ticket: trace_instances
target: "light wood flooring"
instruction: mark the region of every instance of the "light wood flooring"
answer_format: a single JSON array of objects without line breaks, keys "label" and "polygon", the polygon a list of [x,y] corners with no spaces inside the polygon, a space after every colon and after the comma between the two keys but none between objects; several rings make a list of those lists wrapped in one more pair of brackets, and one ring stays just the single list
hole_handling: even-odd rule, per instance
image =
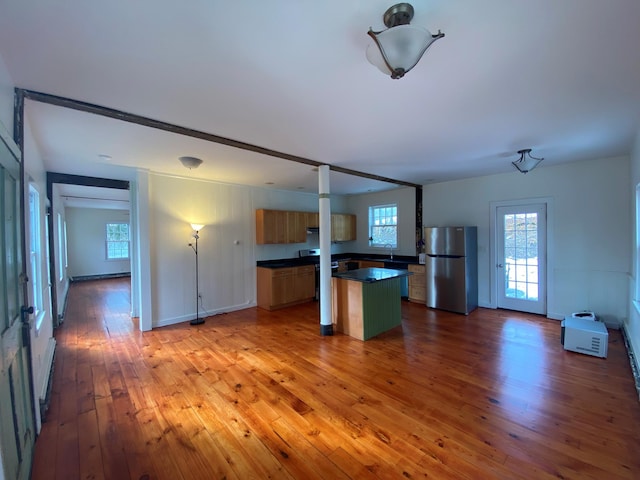
[{"label": "light wood flooring", "polygon": [[467,317],[433,310],[403,301],[403,325],[364,343],[341,334],[320,337],[317,302],[271,313],[255,308],[209,317],[201,327],[182,324],[141,333],[130,316],[128,280],[107,280],[71,284],[64,324],[56,331],[57,347],[51,407],[36,445],[32,479],[374,479],[640,479],[640,407],[621,333],[611,330],[607,360],[564,351],[560,343],[560,322],[508,311],[479,309]]}]

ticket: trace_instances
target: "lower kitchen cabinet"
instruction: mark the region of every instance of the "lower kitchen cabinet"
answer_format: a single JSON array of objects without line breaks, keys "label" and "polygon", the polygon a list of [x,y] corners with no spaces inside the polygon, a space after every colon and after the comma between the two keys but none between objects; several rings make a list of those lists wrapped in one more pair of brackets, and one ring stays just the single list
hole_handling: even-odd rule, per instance
[{"label": "lower kitchen cabinet", "polygon": [[359,268],[384,268],[384,262],[380,261],[360,260],[359,263]]},{"label": "lower kitchen cabinet", "polygon": [[414,273],[408,277],[408,297],[409,301],[425,304],[426,300],[426,288],[425,265],[421,264],[408,264],[408,271]]},{"label": "lower kitchen cabinet", "polygon": [[281,268],[273,268],[257,267],[257,302],[259,307],[269,310],[272,310],[312,300],[315,295],[315,265],[306,265],[304,266]]}]

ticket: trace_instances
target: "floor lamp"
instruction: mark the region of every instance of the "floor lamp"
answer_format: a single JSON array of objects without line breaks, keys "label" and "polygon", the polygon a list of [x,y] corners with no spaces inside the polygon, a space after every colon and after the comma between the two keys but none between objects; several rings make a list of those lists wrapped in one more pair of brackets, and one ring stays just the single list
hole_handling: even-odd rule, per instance
[{"label": "floor lamp", "polygon": [[199,318],[199,300],[200,296],[199,287],[198,262],[198,247],[199,231],[205,226],[201,224],[191,224],[192,228],[195,232],[193,236],[195,239],[195,246],[191,243],[189,244],[195,252],[195,269],[196,291],[196,318],[190,321],[190,325],[199,325],[204,323],[204,318]]}]

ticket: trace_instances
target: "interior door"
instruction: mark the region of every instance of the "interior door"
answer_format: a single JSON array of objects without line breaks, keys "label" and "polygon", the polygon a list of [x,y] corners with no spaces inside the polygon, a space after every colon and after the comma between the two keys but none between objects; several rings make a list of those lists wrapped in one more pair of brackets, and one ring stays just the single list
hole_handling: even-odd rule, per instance
[{"label": "interior door", "polygon": [[501,308],[546,315],[546,204],[531,204],[497,207],[496,214],[497,275],[498,281],[497,306]]},{"label": "interior door", "polygon": [[23,289],[23,276],[20,211],[20,175],[19,154],[15,145],[4,133],[0,131],[0,195],[2,199],[0,233],[0,268],[2,284],[0,292],[0,447],[2,454],[2,477],[8,479],[25,479],[29,478],[35,439],[33,411],[30,396],[29,361],[30,352],[28,348],[29,324],[22,321]]}]

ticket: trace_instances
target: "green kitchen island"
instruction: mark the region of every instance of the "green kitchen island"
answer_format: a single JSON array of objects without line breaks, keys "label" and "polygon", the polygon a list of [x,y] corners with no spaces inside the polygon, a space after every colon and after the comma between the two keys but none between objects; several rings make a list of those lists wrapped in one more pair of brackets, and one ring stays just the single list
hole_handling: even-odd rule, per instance
[{"label": "green kitchen island", "polygon": [[381,268],[362,268],[332,275],[332,322],[335,326],[335,330],[361,340],[367,340],[401,324],[401,278],[411,275],[410,271]]}]

